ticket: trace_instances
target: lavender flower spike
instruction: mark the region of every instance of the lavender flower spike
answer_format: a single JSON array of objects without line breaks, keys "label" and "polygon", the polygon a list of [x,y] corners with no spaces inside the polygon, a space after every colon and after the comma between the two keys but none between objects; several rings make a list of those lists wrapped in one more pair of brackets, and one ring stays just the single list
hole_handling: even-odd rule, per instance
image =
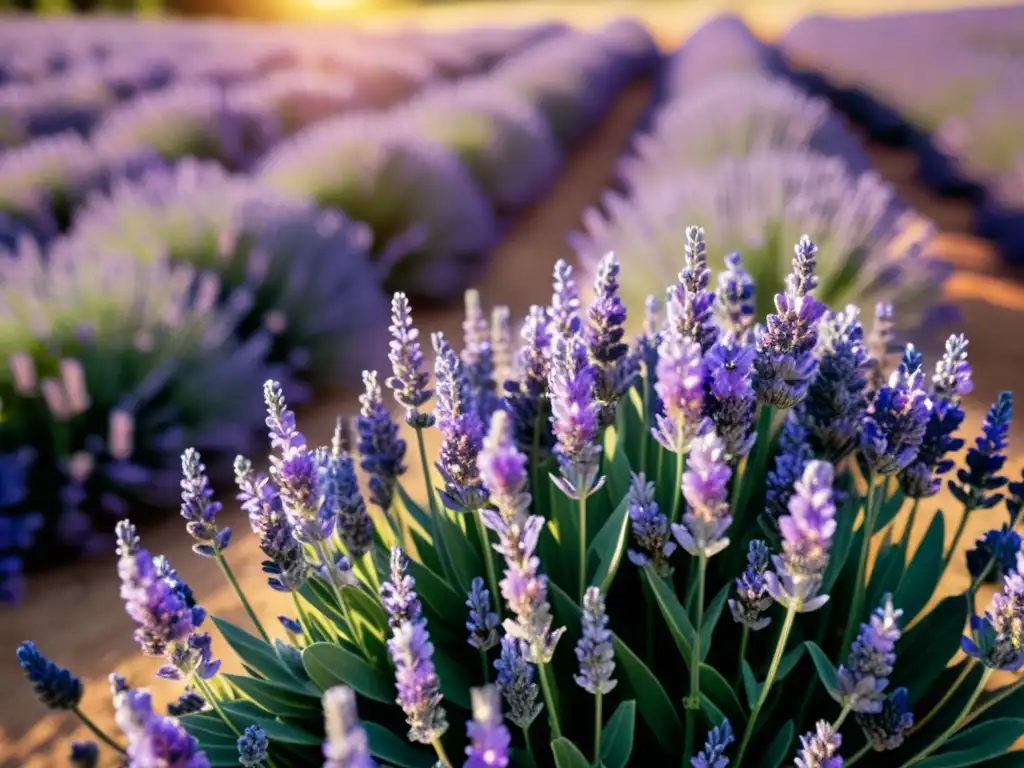
[{"label": "lavender flower spike", "polygon": [[595,695],[608,693],[616,687],[617,681],[612,678],[615,666],[611,631],[607,628],[608,620],[605,607],[605,600],[598,587],[589,587],[585,593],[583,602],[582,633],[575,650],[580,667],[580,673],[574,676],[576,683],[590,693]]},{"label": "lavender flower spike", "polygon": [[632,386],[638,371],[628,353],[628,345],[622,342],[627,314],[625,306],[620,298],[618,278],[621,267],[610,252],[600,261],[595,282],[595,298],[589,309],[586,333],[589,356],[595,372],[594,396],[598,404],[598,416],[600,425],[607,426],[614,422],[617,406],[622,397]]},{"label": "lavender flower spike", "polygon": [[209,480],[199,453],[193,448],[188,448],[181,456],[182,473],[181,488],[181,515],[187,521],[186,530],[198,543],[192,546],[194,553],[207,557],[217,557],[229,545],[231,538],[231,528],[216,529],[216,516],[223,506],[212,498],[214,492],[209,486]]},{"label": "lavender flower spike", "polygon": [[599,405],[594,398],[595,368],[589,364],[586,346],[579,335],[556,337],[549,381],[551,412],[550,419],[556,439],[555,451],[560,463],[561,477],[552,477],[553,482],[570,498],[579,499],[596,492],[604,482],[604,477],[598,478],[601,450],[598,443],[599,427],[598,415]]},{"label": "lavender flower spike", "polygon": [[742,257],[739,253],[733,252],[725,255],[725,270],[719,274],[716,296],[720,323],[727,335],[740,342],[747,342],[753,328],[755,317],[756,283],[751,275],[744,269]]},{"label": "lavender flower spike", "polygon": [[961,643],[963,650],[989,668],[1014,672],[1024,667],[1024,577],[1018,571],[1012,571],[1004,576],[1002,590],[993,596],[990,606],[982,618],[976,615],[971,617],[971,635],[962,638]]},{"label": "lavender flower spike", "polygon": [[128,738],[127,752],[130,766],[174,766],[178,768],[210,768],[210,763],[204,752],[200,751],[197,741],[176,720],[156,714],[153,709],[150,693],[139,690],[127,690],[115,695],[115,721]]},{"label": "lavender flower spike", "polygon": [[475,577],[472,582],[470,590],[465,604],[469,610],[466,628],[469,633],[468,644],[485,654],[491,649],[495,647],[499,641],[497,629],[499,622],[498,615],[491,610],[490,592],[486,589],[484,579],[480,577]]},{"label": "lavender flower spike", "polygon": [[514,367],[518,379],[504,382],[506,408],[514,417],[517,444],[527,451],[548,452],[553,443],[548,421],[542,417],[547,407],[549,374],[551,350],[551,338],[546,311],[542,306],[532,305],[519,334],[523,342],[515,354]]},{"label": "lavender flower spike", "polygon": [[686,460],[686,469],[682,477],[682,493],[687,502],[687,509],[680,523],[672,525],[672,530],[681,547],[693,556],[711,557],[725,549],[730,542],[724,535],[732,521],[729,498],[729,481],[732,475],[732,470],[726,461],[725,446],[712,429],[708,430],[691,444]]},{"label": "lavender flower spike", "polygon": [[945,400],[958,405],[962,398],[973,391],[972,369],[968,361],[967,349],[969,342],[963,334],[949,336],[946,342],[944,352],[937,364],[932,380],[934,388],[934,399]]},{"label": "lavender flower spike", "polygon": [[655,484],[646,480],[645,474],[632,474],[628,497],[629,501],[628,513],[635,547],[627,550],[627,556],[633,564],[641,568],[650,564],[657,574],[664,578],[671,574],[669,558],[678,547],[672,539],[668,518],[660,510],[654,496]]},{"label": "lavender flower spike", "polygon": [[18,662],[28,680],[32,685],[37,697],[49,710],[69,710],[78,707],[84,692],[82,680],[68,670],[58,666],[43,654],[33,642],[25,641],[18,646],[17,653]]},{"label": "lavender flower spike", "polygon": [[445,711],[441,705],[440,685],[432,659],[434,650],[427,631],[425,619],[419,618],[412,621],[406,620],[396,627],[388,645],[396,669],[397,702],[406,714],[406,721],[409,726],[408,738],[412,741],[429,744],[440,738],[447,731],[448,725]]},{"label": "lavender flower spike", "polygon": [[678,454],[685,451],[690,442],[696,435],[701,425],[704,399],[704,365],[699,344],[681,333],[674,325],[670,317],[662,336],[658,349],[655,391],[662,404],[663,412],[658,414],[651,434],[664,448]]},{"label": "lavender flower spike", "polygon": [[817,722],[815,731],[801,736],[801,747],[795,760],[795,768],[843,768],[843,757],[838,754],[842,741],[840,733],[833,731],[830,724],[823,720]]},{"label": "lavender flower spike", "polygon": [[1013,413],[1013,398],[1011,392],[1002,392],[987,414],[982,427],[982,433],[976,438],[975,443],[968,451],[966,459],[966,468],[959,470],[957,474],[958,483],[949,482],[949,489],[967,509],[991,509],[1003,499],[1003,494],[998,491],[1006,485],[1007,479],[1002,473],[1008,445],[1008,435]]},{"label": "lavender flower spike", "polygon": [[124,601],[127,613],[138,625],[134,636],[146,656],[163,657],[171,646],[185,641],[205,615],[188,605],[187,597],[162,575],[149,552],[141,548],[131,554],[122,555],[118,564],[118,573],[121,580],[121,596]]},{"label": "lavender flower spike", "polygon": [[828,601],[828,596],[818,594],[829,557],[829,551],[836,528],[833,492],[834,470],[830,463],[819,461],[812,461],[807,464],[802,477],[795,485],[795,492],[789,501],[789,514],[781,517],[778,522],[783,541],[783,554],[772,558],[776,570],[765,573],[769,593],[773,599],[800,612],[811,612],[821,607]]},{"label": "lavender flower spike", "polygon": [[856,719],[873,750],[879,752],[897,749],[902,745],[914,723],[913,713],[909,709],[909,698],[907,688],[900,687],[887,696],[879,712],[875,714],[857,714]]},{"label": "lavender flower spike", "polygon": [[838,701],[856,713],[875,714],[881,712],[885,699],[884,692],[895,663],[895,645],[901,635],[898,621],[903,611],[893,609],[892,596],[887,594],[883,603],[872,615],[869,623],[861,625],[860,633],[852,644],[847,662],[838,669],[838,690],[829,693]]},{"label": "lavender flower spike", "polygon": [[860,452],[870,471],[878,475],[886,476],[896,474],[905,469],[918,457],[930,416],[931,404],[927,393],[923,388],[923,375],[914,346],[908,344],[903,361],[888,383],[876,392],[863,423],[860,438]]},{"label": "lavender flower spike", "polygon": [[499,395],[505,390],[505,382],[512,377],[514,361],[513,340],[510,307],[503,305],[499,305],[492,308],[490,329],[492,352],[494,368],[494,377],[496,381]]},{"label": "lavender flower spike", "polygon": [[421,346],[418,340],[420,332],[413,325],[411,306],[405,293],[398,292],[393,295],[391,307],[391,324],[389,328],[392,338],[390,344],[389,359],[392,366],[392,376],[386,379],[385,384],[392,391],[397,402],[406,409],[406,423],[415,429],[428,428],[434,424],[434,415],[419,410],[432,396],[429,386],[429,375],[424,369],[424,361]]},{"label": "lavender flower spike", "polygon": [[322,480],[325,496],[325,505],[336,518],[336,529],[348,555],[353,559],[359,558],[374,548],[374,527],[358,484],[354,461],[348,453],[339,451],[341,441],[335,441],[337,444],[326,461],[326,465],[322,470]]},{"label": "lavender flower spike", "polygon": [[691,768],[727,768],[729,761],[725,756],[725,751],[735,739],[730,722],[726,718],[719,725],[712,728],[708,735],[707,740],[701,753],[691,759]]},{"label": "lavender flower spike", "polygon": [[371,501],[386,512],[390,511],[398,478],[407,469],[403,463],[407,444],[399,436],[397,425],[384,405],[376,371],[363,371],[364,392],[360,397],[360,414],[356,421],[362,469],[368,474]]},{"label": "lavender flower spike", "polygon": [[817,279],[814,275],[817,247],[804,235],[795,247],[792,273],[787,277],[787,291],[775,295],[776,314],[768,315],[766,329],[761,329],[756,342],[758,355],[754,367],[754,387],[762,404],[784,409],[791,408],[803,400],[817,367],[814,351],[817,341],[817,325],[826,307],[809,293],[817,287]]},{"label": "lavender flower spike", "polygon": [[257,725],[252,725],[247,727],[237,741],[237,747],[239,756],[238,761],[242,768],[266,768],[267,764],[269,744],[265,731]]},{"label": "lavender flower spike", "polygon": [[99,745],[93,741],[86,742],[73,742],[70,750],[69,762],[72,768],[96,768],[99,764]]},{"label": "lavender flower spike", "polygon": [[407,559],[399,547],[392,547],[390,558],[390,579],[382,583],[380,592],[383,605],[389,616],[389,622],[392,627],[397,627],[405,622],[418,620],[421,616],[422,606],[415,589],[415,579],[406,573]]},{"label": "lavender flower spike", "polygon": [[763,615],[773,602],[768,594],[766,575],[770,561],[770,551],[763,540],[754,540],[750,542],[747,557],[747,567],[736,581],[736,598],[728,601],[729,607],[735,621],[747,627],[752,631],[758,631],[768,626],[771,622],[771,618]]},{"label": "lavender flower spike", "polygon": [[874,323],[867,339],[867,347],[871,364],[869,375],[869,386],[871,391],[876,391],[882,387],[887,380],[887,372],[894,335],[894,312],[892,304],[888,302],[878,302],[875,307]]},{"label": "lavender flower spike", "polygon": [[464,372],[468,399],[479,420],[483,423],[489,421],[491,414],[501,405],[496,390],[494,357],[488,322],[481,306],[479,292],[474,289],[470,289],[465,292],[464,346],[461,356],[462,368]]},{"label": "lavender flower spike", "polygon": [[323,768],[376,768],[370,753],[369,741],[365,731],[359,721],[356,709],[356,697],[353,691],[346,686],[336,686],[324,692],[322,699],[326,737],[322,749],[325,760]]},{"label": "lavender flower spike", "polygon": [[740,343],[728,336],[710,348],[704,358],[704,365],[709,386],[705,403],[706,410],[725,446],[726,455],[730,462],[736,462],[749,453],[757,439],[754,423],[757,405],[756,396],[751,383],[751,375],[756,354],[752,345]]},{"label": "lavender flower spike", "polygon": [[512,737],[503,722],[501,711],[501,698],[497,687],[492,685],[482,688],[471,689],[471,700],[473,719],[467,723],[467,733],[470,743],[465,750],[467,758],[463,768],[506,768],[509,764],[509,751]]},{"label": "lavender flower spike", "polygon": [[525,729],[529,727],[543,709],[543,704],[538,701],[540,694],[539,686],[535,680],[535,667],[527,661],[530,647],[523,641],[506,635],[501,638],[501,657],[494,662],[494,666],[497,671],[497,684],[508,706],[507,718],[519,727]]},{"label": "lavender flower spike", "polygon": [[691,226],[686,228],[685,266],[679,275],[679,283],[669,291],[668,305],[672,315],[673,325],[683,336],[697,342],[704,353],[717,341],[718,329],[713,321],[715,294],[708,289],[711,273],[707,263],[707,256],[703,228]]},{"label": "lavender flower spike", "polygon": [[549,320],[549,335],[554,338],[573,336],[580,330],[580,306],[579,291],[575,280],[572,276],[572,267],[565,261],[559,258],[554,267],[552,304],[548,312]]},{"label": "lavender flower spike", "polygon": [[463,364],[441,332],[432,335],[432,342],[436,353],[435,376],[437,385],[435,415],[442,440],[437,467],[446,485],[439,495],[447,508],[457,512],[470,513],[487,503],[487,495],[477,467],[478,454],[482,447],[484,427],[473,405]]},{"label": "lavender flower spike", "polygon": [[814,457],[808,441],[807,430],[796,414],[790,413],[782,429],[779,440],[779,452],[775,459],[775,466],[766,476],[765,514],[776,526],[778,519],[788,511],[788,506],[795,484],[803,474],[807,463]]}]

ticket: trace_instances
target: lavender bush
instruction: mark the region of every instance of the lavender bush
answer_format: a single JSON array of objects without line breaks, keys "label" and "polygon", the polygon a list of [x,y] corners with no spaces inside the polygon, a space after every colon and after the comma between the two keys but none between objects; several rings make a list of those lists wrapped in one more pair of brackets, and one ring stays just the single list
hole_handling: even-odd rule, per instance
[{"label": "lavender bush", "polygon": [[[531,309],[517,354],[510,356],[505,311],[490,329],[475,293],[468,296],[464,348],[435,333],[433,382],[407,298],[394,296],[390,376],[368,371],[354,441],[341,418],[330,446],[308,445],[278,381],[263,385],[270,442],[270,473],[262,474],[242,455],[235,462],[237,493],[262,550],[269,587],[292,596],[295,612],[275,622],[256,616],[238,582],[230,580],[249,616],[247,629],[208,616],[168,561],[151,553],[127,519],[115,528],[121,593],[143,653],[158,659],[160,677],[181,682],[183,695],[167,716],[154,711],[147,693],[111,678],[119,735],[93,730],[130,765],[266,766],[536,766],[625,768],[632,765],[749,766],[991,766],[1024,732],[1024,722],[1013,715],[1022,703],[1022,580],[1012,532],[1024,501],[1024,482],[1010,483],[1005,460],[1013,397],[1000,395],[964,456],[963,399],[973,388],[966,338],[953,335],[933,366],[909,343],[897,361],[885,353],[896,319],[884,305],[866,332],[855,306],[831,309],[819,300],[818,248],[807,236],[799,240],[782,290],[766,318],[755,311],[757,284],[740,276],[739,258],[732,258],[717,292],[695,227],[684,270],[667,291],[664,314],[650,301],[642,335],[627,343],[619,283],[624,271],[611,255],[602,259],[588,306],[569,265],[557,263],[551,305]],[[198,555],[217,559],[230,577],[230,533],[197,451],[183,453],[182,514]],[[25,642],[17,657],[42,703],[81,716],[82,681]],[[1006,507],[1008,519],[967,558],[975,579],[964,593],[932,600],[951,560],[964,556],[962,520]],[[946,485],[960,521],[948,545],[943,514],[919,521],[919,503]],[[978,615],[976,590],[993,573],[1003,578],[989,608]],[[400,406],[405,436],[382,402],[382,381]],[[228,648],[241,658],[244,674],[219,671]],[[442,448],[429,456],[423,432],[437,428]],[[913,546],[915,522],[927,530]],[[370,480],[364,496],[356,467]],[[1001,669],[1002,687],[986,689]]]}]

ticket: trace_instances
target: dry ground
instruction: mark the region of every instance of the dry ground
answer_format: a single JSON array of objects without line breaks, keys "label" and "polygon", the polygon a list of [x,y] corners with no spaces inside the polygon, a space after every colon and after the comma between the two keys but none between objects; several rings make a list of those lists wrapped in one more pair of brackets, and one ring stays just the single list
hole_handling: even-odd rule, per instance
[{"label": "dry ground", "polygon": [[[131,636],[131,625],[118,598],[113,555],[39,576],[31,581],[29,601],[19,608],[2,610],[0,625],[0,768],[52,768],[66,764],[66,739],[86,736],[71,717],[48,715],[34,699],[15,662],[13,650],[21,639],[35,638],[46,653],[82,676],[88,685],[84,708],[106,726],[111,720],[105,677],[114,669],[128,676],[132,684],[151,685],[161,702],[172,695],[171,688],[153,679],[154,661],[141,658]],[[1001,267],[987,245],[966,235],[970,215],[963,204],[935,199],[912,182],[914,159],[899,151],[877,150],[878,167],[926,214],[935,218],[942,229],[941,253],[957,266],[949,291],[963,308],[962,326],[971,338],[971,359],[976,375],[976,390],[969,400],[971,414],[965,430],[974,433],[988,405],[1001,389],[1024,389],[1024,284]],[[506,303],[517,316],[531,304],[546,301],[551,265],[566,252],[563,236],[577,224],[580,211],[595,200],[608,181],[613,160],[625,149],[631,129],[647,101],[649,89],[641,84],[628,90],[588,143],[572,158],[561,180],[498,248],[480,287],[485,304]],[[245,625],[245,620],[214,565],[192,555],[180,519],[171,514],[143,534],[150,549],[166,553],[210,611]],[[259,569],[259,553],[242,515],[230,503],[226,512],[237,533],[230,554],[232,565],[261,617],[290,610],[265,584]],[[353,399],[329,401],[301,415],[303,424],[314,439],[327,439],[335,413],[353,410]],[[418,317],[421,327],[458,334],[460,307]],[[964,588],[967,576],[959,559],[942,584],[944,593]],[[1018,476],[1022,465],[1024,429],[1017,426],[1010,466]],[[990,527],[992,518],[979,513],[969,532],[974,535]],[[407,488],[422,488],[422,481],[409,476]],[[954,506],[944,496],[930,507]],[[928,515],[919,517],[922,532]],[[226,499],[231,489],[219,489]]]}]

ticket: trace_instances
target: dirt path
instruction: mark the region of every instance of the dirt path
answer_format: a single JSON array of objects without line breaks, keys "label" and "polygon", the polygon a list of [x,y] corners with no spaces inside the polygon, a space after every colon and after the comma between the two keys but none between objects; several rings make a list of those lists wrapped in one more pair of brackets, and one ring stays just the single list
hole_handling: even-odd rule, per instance
[{"label": "dirt path", "polygon": [[[131,636],[131,625],[120,604],[112,555],[33,578],[27,603],[0,616],[0,768],[52,768],[65,764],[67,736],[84,737],[71,717],[50,716],[36,703],[15,662],[12,650],[21,639],[36,638],[44,652],[81,675],[88,685],[84,706],[104,726],[111,721],[105,675],[116,669],[136,684],[151,686],[161,703],[171,695],[174,688],[152,678],[157,664],[140,656]],[[1004,272],[986,245],[962,234],[967,228],[967,207],[934,198],[910,183],[914,162],[903,153],[880,149],[874,153],[884,175],[891,177],[923,212],[935,218],[944,232],[940,251],[958,268],[949,293],[963,305],[963,329],[971,336],[971,359],[976,375],[976,389],[969,402],[968,434],[975,432],[986,407],[1001,389],[1024,388],[1024,288]],[[565,173],[543,202],[527,214],[496,252],[480,288],[485,304],[506,303],[520,316],[530,304],[547,301],[551,265],[566,252],[563,236],[577,224],[580,212],[595,200],[608,181],[612,162],[625,148],[629,133],[646,102],[649,89],[638,86],[629,90],[589,142],[571,159]],[[193,555],[178,516],[171,514],[145,534],[145,545],[168,556],[210,611],[246,625],[216,566]],[[226,512],[237,533],[229,554],[231,564],[262,618],[289,611],[290,604],[265,587],[257,549],[243,517],[230,503]],[[352,411],[353,401],[335,401],[301,415],[302,424],[314,440],[327,439],[335,412]],[[455,337],[459,332],[460,308],[419,316],[423,330],[442,330]],[[965,587],[967,576],[960,561],[947,577],[944,592]],[[1021,465],[1024,420],[1020,420],[1014,434],[1016,448],[1010,465],[1017,474]],[[994,525],[993,516],[982,513],[972,523],[970,531],[974,535]],[[423,486],[411,471],[405,482],[411,490]],[[226,502],[231,489],[218,489]],[[922,531],[928,515],[921,515]],[[945,496],[939,499],[952,509]]]}]

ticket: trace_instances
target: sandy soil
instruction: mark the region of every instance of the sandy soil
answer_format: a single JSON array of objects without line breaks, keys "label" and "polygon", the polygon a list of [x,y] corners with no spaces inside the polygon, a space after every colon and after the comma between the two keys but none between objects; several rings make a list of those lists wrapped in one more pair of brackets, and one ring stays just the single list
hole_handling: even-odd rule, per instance
[{"label": "sandy soil", "polygon": [[[104,678],[115,669],[137,684],[151,686],[162,702],[172,695],[172,688],[154,680],[155,660],[140,658],[118,595],[112,557],[81,563],[32,579],[29,600],[20,608],[3,610],[0,623],[0,768],[49,768],[65,764],[67,737],[85,737],[72,717],[48,715],[34,699],[15,662],[13,649],[20,640],[33,637],[47,654],[83,677],[88,686],[84,707],[102,724],[110,723],[110,706]],[[922,212],[935,218],[943,232],[939,251],[957,268],[949,292],[963,307],[962,328],[972,337],[971,358],[976,376],[976,391],[969,399],[968,434],[975,432],[988,404],[1002,388],[1024,391],[1024,333],[1007,331],[1024,330],[1024,285],[1004,270],[986,245],[964,234],[970,217],[964,204],[935,199],[912,183],[913,160],[903,153],[880,149],[875,153],[883,174],[893,179]],[[566,253],[564,234],[576,225],[581,211],[595,200],[610,179],[611,162],[625,149],[630,132],[646,102],[649,88],[639,85],[625,93],[610,116],[585,146],[571,159],[565,173],[544,201],[530,211],[496,252],[480,287],[485,304],[506,303],[517,316],[531,304],[546,301],[551,265]],[[148,547],[166,553],[210,611],[245,625],[245,621],[214,564],[191,555],[181,521],[171,513],[143,534]],[[274,616],[290,608],[263,584],[258,553],[243,517],[230,503],[226,511],[237,532],[229,554],[232,566],[261,616]],[[327,439],[335,412],[353,410],[353,400],[335,400],[302,414],[302,424],[314,440]],[[418,316],[421,328],[458,334],[460,307]],[[959,560],[944,581],[943,592],[964,588],[968,576]],[[1018,476],[1024,453],[1020,448],[1024,430],[1019,425],[1010,465]],[[994,523],[993,515],[978,514],[969,531],[978,534]],[[418,479],[409,477],[406,484],[412,490],[423,486]],[[930,507],[953,506],[945,496]],[[231,489],[224,488],[221,496],[227,500]],[[922,532],[928,515],[921,515]]]}]

